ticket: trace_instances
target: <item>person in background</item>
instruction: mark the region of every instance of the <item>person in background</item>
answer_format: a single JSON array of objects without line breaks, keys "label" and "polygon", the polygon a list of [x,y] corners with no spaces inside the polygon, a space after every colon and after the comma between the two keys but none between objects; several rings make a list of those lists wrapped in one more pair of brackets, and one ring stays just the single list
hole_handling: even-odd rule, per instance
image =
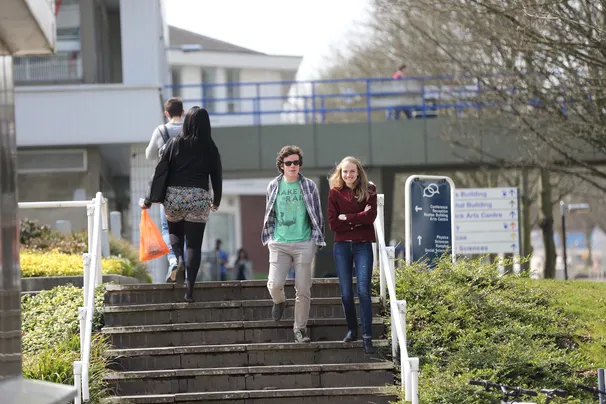
[{"label": "person in background", "polygon": [[[146,159],[153,161],[157,161],[160,157],[160,153],[169,139],[180,134],[183,126],[182,118],[184,114],[183,105],[182,101],[177,98],[169,98],[164,105],[164,114],[168,120],[167,124],[160,125],[153,131],[150,142],[146,149]],[[176,279],[176,269],[178,262],[171,245],[169,231],[164,206],[162,203],[160,207],[161,233],[170,250],[167,255],[168,263],[168,270],[166,276],[166,282],[174,282]]]},{"label": "person in background", "polygon": [[293,329],[296,343],[310,343],[307,328],[311,301],[312,267],[317,248],[325,246],[324,235],[324,224],[319,193],[316,185],[312,180],[305,177],[299,172],[303,162],[303,151],[297,146],[285,146],[277,153],[276,164],[280,174],[268,184],[266,199],[266,207],[261,237],[263,245],[267,245],[269,250],[269,270],[267,286],[273,301],[272,318],[276,321],[280,321],[284,313],[286,302],[284,287],[288,271],[294,264],[295,272],[295,292],[296,292]]},{"label": "person in background", "polygon": [[[201,249],[205,228],[210,212],[218,209],[222,196],[222,168],[220,155],[217,147],[211,136],[210,119],[207,110],[197,107],[192,107],[185,116],[182,134],[169,140],[157,166],[145,206],[150,207],[152,202],[164,204],[172,248],[178,260],[176,282],[183,282],[184,268],[187,272],[185,301],[193,302],[194,287],[201,261]],[[185,263],[185,246],[187,250],[187,259]],[[212,192],[209,191],[212,183]]]},{"label": "person in background", "polygon": [[219,278],[222,282],[227,280],[227,274],[226,265],[229,259],[228,253],[221,249],[222,243],[221,239],[217,239],[215,245],[215,256],[216,268],[219,268]]},{"label": "person in background", "polygon": [[244,248],[238,249],[238,257],[234,265],[234,268],[236,272],[236,280],[249,280],[253,278],[253,268],[252,263],[249,258],[247,252]]},{"label": "person in background", "polygon": [[393,79],[395,80],[399,80],[404,78],[407,74],[407,66],[406,64],[402,64],[398,69],[392,76]]},{"label": "person in background", "polygon": [[[392,76],[392,79],[397,80],[403,80],[407,76],[408,70],[406,64],[402,64],[398,69]],[[402,107],[394,107],[393,110],[393,115],[395,120],[399,120],[400,114],[403,113],[407,116],[408,119],[412,119],[412,113],[409,109]]]},{"label": "person in background", "polygon": [[373,268],[373,256],[372,243],[376,241],[373,224],[377,214],[377,194],[375,186],[369,182],[366,174],[359,160],[354,157],[345,157],[340,163],[330,178],[330,187],[327,212],[330,230],[335,231],[333,253],[348,330],[343,342],[350,342],[358,339],[358,323],[353,292],[353,277],[355,273],[357,281],[357,289],[360,305],[363,345],[366,353],[370,354],[375,352],[372,342],[372,322],[371,279]]}]

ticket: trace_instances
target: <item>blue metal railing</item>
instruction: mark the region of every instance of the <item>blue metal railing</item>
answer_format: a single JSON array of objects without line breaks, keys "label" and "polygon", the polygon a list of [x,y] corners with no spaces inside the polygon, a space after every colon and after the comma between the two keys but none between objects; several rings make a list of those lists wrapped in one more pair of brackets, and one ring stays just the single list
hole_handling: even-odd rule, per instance
[{"label": "blue metal railing", "polygon": [[[226,118],[239,116],[243,123],[255,125],[277,123],[304,123],[338,121],[354,121],[380,119],[418,118],[422,119],[433,118],[439,115],[455,114],[460,116],[468,109],[477,110],[499,104],[497,93],[482,86],[480,80],[470,76],[434,76],[430,77],[407,77],[397,80],[389,78],[335,79],[328,80],[207,83],[166,86],[167,89],[177,90],[186,105],[198,105],[207,107],[212,117]],[[494,93],[495,99],[490,99],[490,92]]]}]

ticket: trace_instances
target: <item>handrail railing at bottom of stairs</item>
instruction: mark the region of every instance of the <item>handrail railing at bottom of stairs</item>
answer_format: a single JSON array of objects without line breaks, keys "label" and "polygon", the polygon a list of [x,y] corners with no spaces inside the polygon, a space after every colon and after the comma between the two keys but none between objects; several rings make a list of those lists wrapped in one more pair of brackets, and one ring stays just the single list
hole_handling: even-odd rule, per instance
[{"label": "handrail railing at bottom of stairs", "polygon": [[84,307],[79,307],[78,314],[80,325],[80,339],[81,357],[79,361],[75,361],[73,366],[74,376],[74,384],[77,390],[77,395],[75,399],[75,404],[80,404],[84,401],[89,401],[89,374],[92,337],[92,325],[94,314],[94,296],[95,288],[102,283],[101,261],[102,255],[102,242],[104,235],[108,230],[109,219],[107,201],[99,191],[92,200],[73,201],[29,202],[19,202],[19,209],[64,208],[86,208],[88,220],[88,252],[83,254],[84,276],[83,283]]},{"label": "handrail railing at bottom of stairs", "polygon": [[386,245],[385,237],[384,208],[384,194],[379,194],[377,204],[377,216],[374,223],[377,239],[376,246],[378,250],[377,255],[380,272],[380,295],[383,305],[389,303],[392,341],[392,355],[394,362],[400,361],[402,389],[405,393],[405,400],[418,404],[418,382],[419,360],[408,356],[406,330],[406,300],[397,300],[395,285],[395,247]]}]

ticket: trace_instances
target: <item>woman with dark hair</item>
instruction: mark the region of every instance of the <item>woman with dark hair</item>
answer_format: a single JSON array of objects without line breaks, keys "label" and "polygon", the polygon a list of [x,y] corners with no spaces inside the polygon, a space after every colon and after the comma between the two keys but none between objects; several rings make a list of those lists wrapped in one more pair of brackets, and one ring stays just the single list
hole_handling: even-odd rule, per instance
[{"label": "woman with dark hair", "polygon": [[234,269],[236,270],[236,280],[248,280],[252,279],[253,270],[252,269],[252,263],[249,258],[247,251],[243,248],[238,249],[238,256],[237,260],[234,265]]},{"label": "woman with dark hair", "polygon": [[[193,303],[193,291],[201,260],[201,248],[206,224],[210,212],[218,209],[222,195],[222,169],[219,151],[211,136],[211,127],[208,113],[204,108],[192,107],[185,116],[182,132],[179,136],[170,139],[158,163],[150,189],[150,195],[144,206],[149,207],[153,203],[164,203],[172,248],[178,260],[175,279],[177,283],[183,283],[185,269],[187,272],[187,278],[185,300]],[[184,260],[185,240],[187,240],[187,261]],[[212,187],[210,192],[209,176]]]}]

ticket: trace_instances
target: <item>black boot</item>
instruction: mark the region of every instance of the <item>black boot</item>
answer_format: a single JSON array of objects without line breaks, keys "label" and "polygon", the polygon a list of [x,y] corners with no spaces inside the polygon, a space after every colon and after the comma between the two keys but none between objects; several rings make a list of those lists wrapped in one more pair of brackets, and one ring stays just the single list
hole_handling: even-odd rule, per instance
[{"label": "black boot", "polygon": [[373,347],[372,340],[370,337],[363,337],[363,344],[364,350],[366,354],[374,354],[375,352],[375,348]]},{"label": "black boot", "polygon": [[357,332],[349,329],[346,335],[342,341],[346,343],[356,341],[358,338]]},{"label": "black boot", "polygon": [[193,295],[194,288],[195,282],[187,280],[186,286],[185,301],[189,303],[194,302]]}]

